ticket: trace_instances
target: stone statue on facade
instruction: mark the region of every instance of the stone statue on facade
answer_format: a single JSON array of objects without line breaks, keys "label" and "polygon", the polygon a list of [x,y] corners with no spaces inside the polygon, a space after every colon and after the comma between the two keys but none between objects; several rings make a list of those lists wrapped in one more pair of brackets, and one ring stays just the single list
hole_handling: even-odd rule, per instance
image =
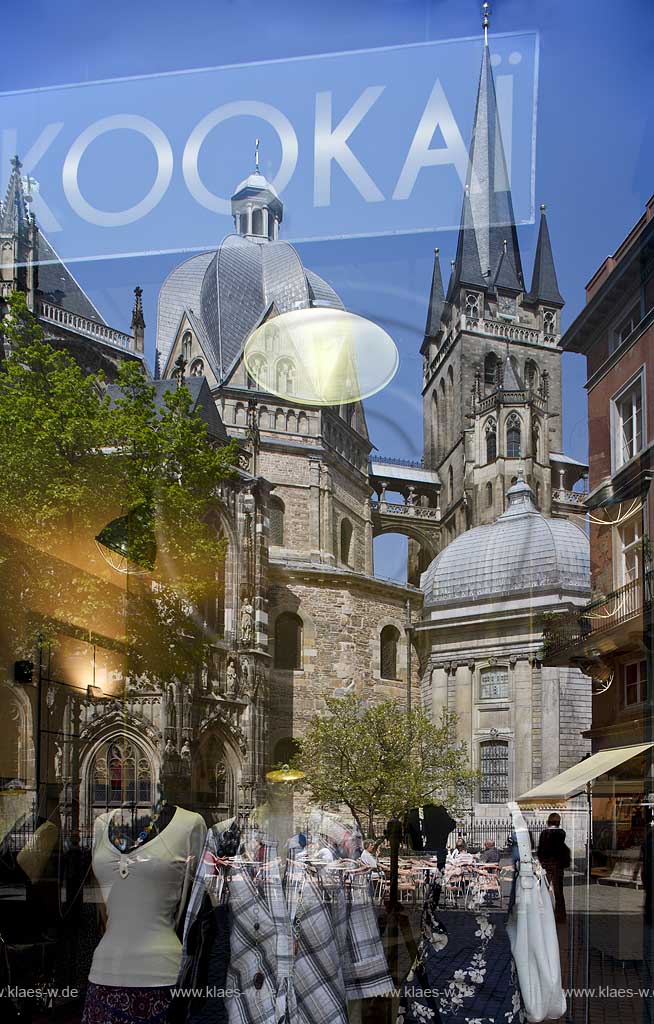
[{"label": "stone statue on facade", "polygon": [[238,673],[233,659],[230,659],[228,663],[226,675],[227,687],[227,691],[230,696],[236,695],[238,688]]},{"label": "stone statue on facade", "polygon": [[243,600],[240,613],[240,630],[241,642],[245,644],[251,643],[253,639],[254,613],[254,609],[247,595]]}]

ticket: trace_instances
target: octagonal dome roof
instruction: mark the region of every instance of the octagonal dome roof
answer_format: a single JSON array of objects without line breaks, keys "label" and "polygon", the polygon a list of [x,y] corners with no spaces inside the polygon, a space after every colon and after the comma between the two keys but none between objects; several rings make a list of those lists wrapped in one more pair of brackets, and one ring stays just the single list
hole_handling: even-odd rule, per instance
[{"label": "octagonal dome roof", "polygon": [[460,535],[435,558],[422,576],[421,582],[426,608],[494,598],[501,599],[530,592],[558,590],[582,595],[588,593],[590,586],[589,540],[583,530],[567,520],[546,518],[536,508],[531,490],[520,474],[518,482],[507,491],[508,508],[493,524],[474,528]]}]

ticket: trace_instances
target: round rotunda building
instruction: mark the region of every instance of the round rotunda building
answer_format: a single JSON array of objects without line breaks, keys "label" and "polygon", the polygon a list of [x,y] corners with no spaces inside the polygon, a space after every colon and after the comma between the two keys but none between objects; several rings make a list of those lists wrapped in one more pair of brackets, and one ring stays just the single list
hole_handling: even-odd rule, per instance
[{"label": "round rotunda building", "polygon": [[536,508],[533,492],[521,475],[507,493],[507,509],[493,524],[477,527],[460,535],[434,559],[420,580],[424,596],[424,617],[418,629],[425,658],[422,691],[424,707],[436,721],[444,708],[458,713],[460,738],[468,744],[473,765],[482,775],[473,799],[473,811],[477,816],[503,817],[506,802],[578,762],[591,747],[582,734],[591,724],[591,681],[577,669],[545,667],[539,660],[545,614],[562,613],[588,602],[589,594],[589,541],[583,530],[568,520],[547,518]]}]

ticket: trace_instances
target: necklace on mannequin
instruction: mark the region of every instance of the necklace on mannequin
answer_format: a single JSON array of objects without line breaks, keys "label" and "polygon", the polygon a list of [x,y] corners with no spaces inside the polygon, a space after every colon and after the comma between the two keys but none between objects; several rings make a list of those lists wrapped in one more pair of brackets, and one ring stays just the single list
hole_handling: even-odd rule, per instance
[{"label": "necklace on mannequin", "polygon": [[131,837],[118,826],[115,825],[111,818],[109,822],[109,835],[111,843],[122,853],[126,852],[129,847],[136,848],[146,842],[155,828],[163,810],[167,803],[166,799],[160,799],[155,806],[153,813],[148,824],[138,835],[133,844],[131,844]]}]

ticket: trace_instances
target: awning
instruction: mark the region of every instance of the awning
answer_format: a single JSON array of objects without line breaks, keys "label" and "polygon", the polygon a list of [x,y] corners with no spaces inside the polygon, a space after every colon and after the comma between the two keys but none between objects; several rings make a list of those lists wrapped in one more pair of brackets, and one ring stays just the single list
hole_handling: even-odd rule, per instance
[{"label": "awning", "polygon": [[561,803],[584,792],[588,783],[634,757],[653,747],[653,742],[603,750],[589,757],[544,783],[540,784],[517,798],[518,803],[542,804]]}]

